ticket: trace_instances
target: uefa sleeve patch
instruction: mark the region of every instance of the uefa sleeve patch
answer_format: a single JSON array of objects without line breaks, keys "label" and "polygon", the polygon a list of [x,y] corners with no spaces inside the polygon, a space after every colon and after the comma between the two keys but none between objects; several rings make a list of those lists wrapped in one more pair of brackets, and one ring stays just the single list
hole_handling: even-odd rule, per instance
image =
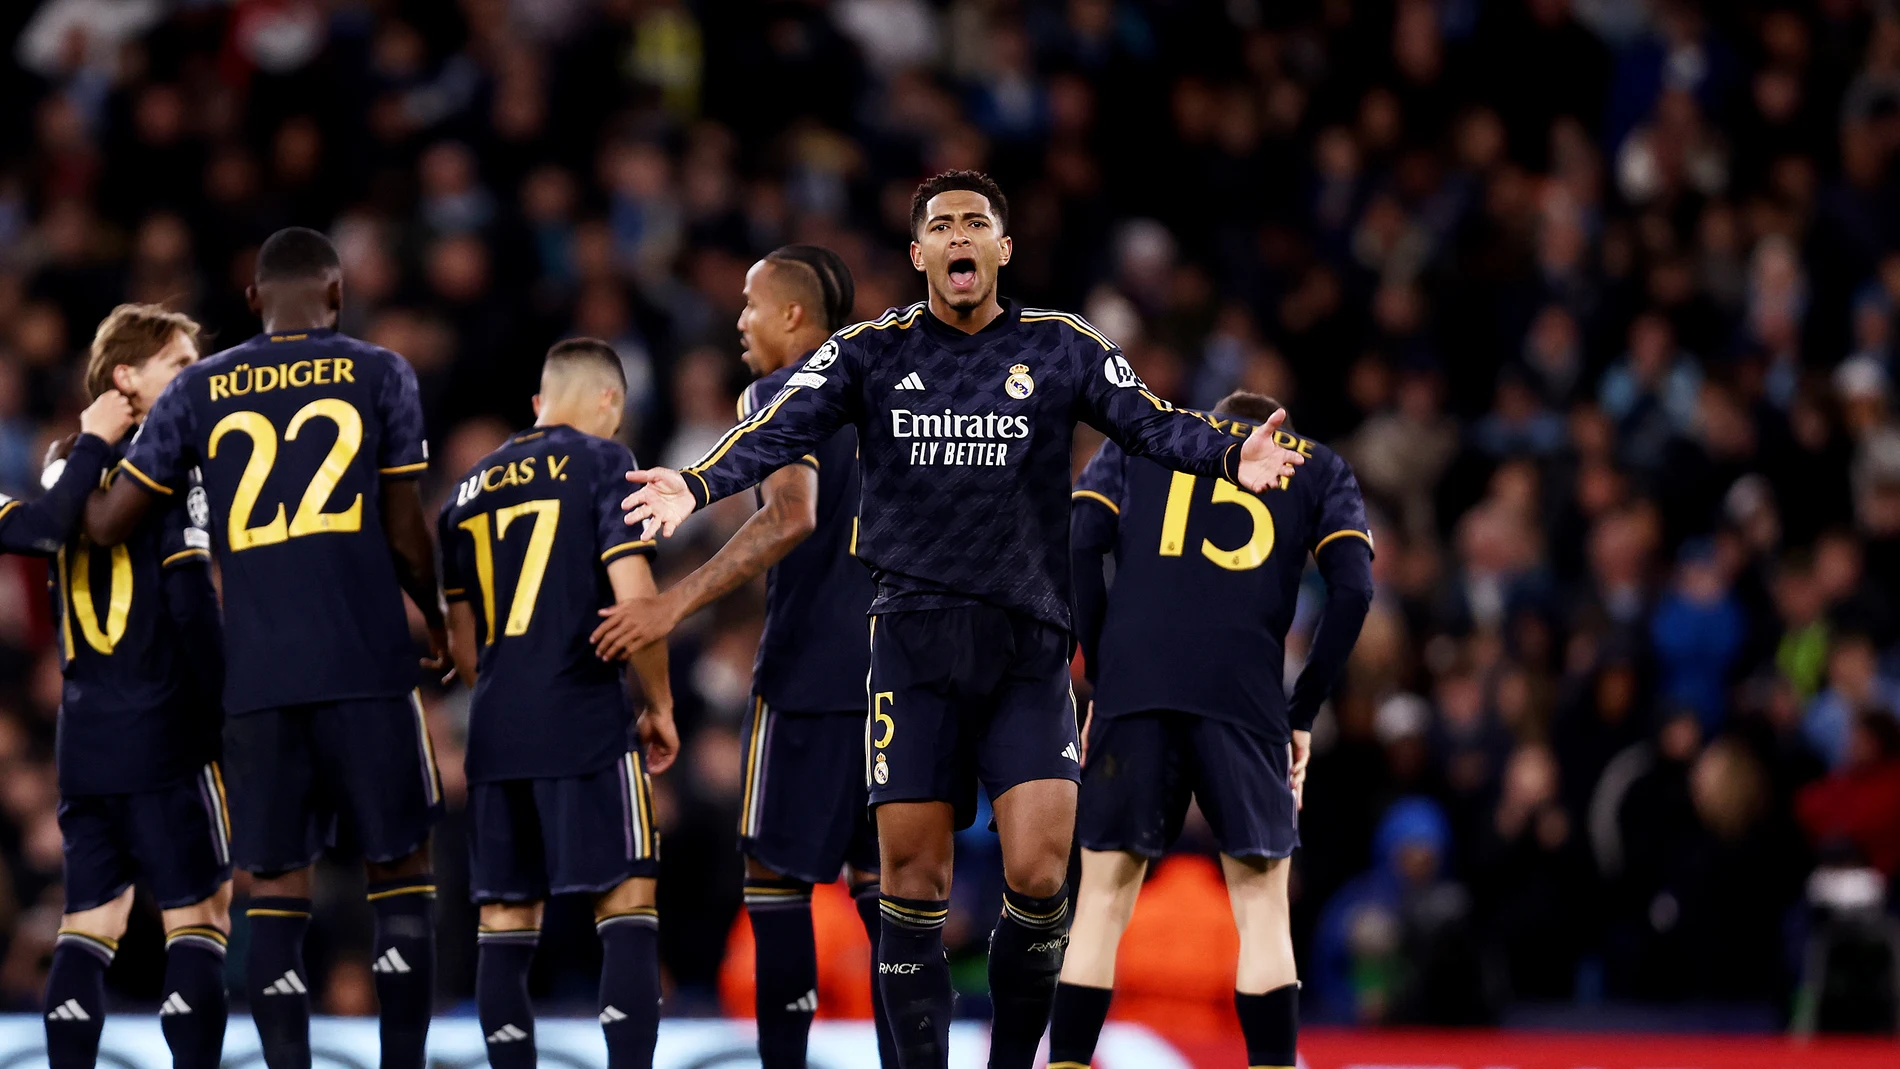
[{"label": "uefa sleeve patch", "polygon": [[814,388],[823,386],[827,381],[826,376],[812,373],[808,371],[801,371],[789,377],[786,382],[787,386]]}]

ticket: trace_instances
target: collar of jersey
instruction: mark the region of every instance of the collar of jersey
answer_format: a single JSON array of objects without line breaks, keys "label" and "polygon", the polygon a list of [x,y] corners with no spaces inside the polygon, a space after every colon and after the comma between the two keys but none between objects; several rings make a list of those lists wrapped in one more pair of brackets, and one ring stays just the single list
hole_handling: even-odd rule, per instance
[{"label": "collar of jersey", "polygon": [[1009,298],[998,298],[1003,312],[983,328],[974,334],[967,333],[940,320],[926,306],[922,320],[923,328],[934,341],[950,348],[975,348],[986,344],[997,336],[1014,328],[1021,309]]},{"label": "collar of jersey", "polygon": [[272,338],[282,338],[286,340],[298,340],[327,338],[337,333],[336,328],[311,328],[303,330],[267,331],[258,333],[253,340],[269,343]]}]

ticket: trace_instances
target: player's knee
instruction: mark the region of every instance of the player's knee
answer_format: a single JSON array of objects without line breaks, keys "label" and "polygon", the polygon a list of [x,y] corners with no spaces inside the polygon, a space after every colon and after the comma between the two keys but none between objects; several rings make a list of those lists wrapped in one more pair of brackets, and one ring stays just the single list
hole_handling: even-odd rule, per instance
[{"label": "player's knee", "polygon": [[948,898],[953,868],[947,861],[928,854],[904,854],[894,853],[886,857],[881,878],[883,893],[899,897],[933,901]]},{"label": "player's knee", "polygon": [[371,883],[425,875],[431,871],[431,858],[427,842],[406,856],[387,862],[366,862],[367,877]]},{"label": "player's knee", "polygon": [[163,926],[168,935],[181,928],[194,927],[210,927],[226,933],[230,932],[230,907],[232,899],[232,882],[227,880],[210,896],[198,902],[182,907],[163,910],[162,915]]},{"label": "player's knee", "polygon": [[252,879],[251,897],[270,897],[309,898],[312,890],[312,868],[306,867],[300,869],[269,873],[256,873]]},{"label": "player's knee", "polygon": [[596,920],[635,909],[655,907],[657,900],[657,880],[646,877],[634,877],[626,880],[611,890],[602,894],[596,901],[594,913]]},{"label": "player's knee", "polygon": [[482,904],[479,909],[479,922],[482,928],[490,930],[507,931],[540,930],[544,904],[539,901],[529,902],[494,902]]},{"label": "player's knee", "polygon": [[61,929],[111,940],[118,940],[126,932],[134,897],[134,889],[128,886],[122,893],[108,903],[89,909],[65,914],[61,920]]}]

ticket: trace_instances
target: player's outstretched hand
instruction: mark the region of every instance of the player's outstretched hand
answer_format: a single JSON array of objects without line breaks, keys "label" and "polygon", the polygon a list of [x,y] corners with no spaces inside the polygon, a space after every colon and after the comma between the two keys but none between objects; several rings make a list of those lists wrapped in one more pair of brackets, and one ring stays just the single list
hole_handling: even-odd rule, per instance
[{"label": "player's outstretched hand", "polygon": [[81,413],[80,424],[82,432],[92,434],[110,443],[116,443],[132,425],[135,419],[131,402],[118,390],[106,390]]},{"label": "player's outstretched hand", "polygon": [[589,636],[599,658],[608,661],[624,660],[635,651],[655,642],[665,640],[680,622],[669,598],[663,595],[628,598],[598,612],[604,619]]},{"label": "player's outstretched hand", "polygon": [[1278,485],[1280,478],[1291,476],[1297,466],[1304,463],[1305,457],[1295,450],[1282,447],[1275,441],[1275,434],[1288,416],[1283,407],[1275,411],[1266,422],[1255,429],[1242,446],[1238,475],[1240,483],[1248,490],[1258,493]]},{"label": "player's outstretched hand", "polygon": [[653,538],[656,527],[660,536],[670,537],[676,528],[695,508],[695,503],[681,473],[667,468],[650,468],[630,471],[625,476],[628,482],[643,484],[641,488],[623,499],[624,522],[629,525],[643,521],[642,538]]},{"label": "player's outstretched hand", "polygon": [[1290,782],[1295,798],[1296,812],[1303,808],[1303,787],[1311,752],[1311,731],[1296,730],[1291,733],[1290,754]]},{"label": "player's outstretched hand", "polygon": [[656,775],[665,771],[676,759],[679,748],[679,736],[671,709],[658,709],[650,706],[642,712],[638,722],[638,732],[644,747],[648,773]]}]

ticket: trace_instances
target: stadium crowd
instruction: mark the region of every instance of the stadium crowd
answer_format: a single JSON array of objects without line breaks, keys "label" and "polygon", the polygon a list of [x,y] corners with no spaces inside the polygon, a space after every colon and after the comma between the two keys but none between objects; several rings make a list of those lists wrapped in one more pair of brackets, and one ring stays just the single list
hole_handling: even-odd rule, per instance
[{"label": "stadium crowd", "polygon": [[[1900,429],[1893,412],[1900,301],[1900,13],[1878,0],[1309,0],[465,0],[452,4],[372,0],[47,0],[0,10],[0,493],[34,495],[45,445],[72,428],[92,327],[120,300],[158,301],[202,319],[219,348],[257,330],[241,298],[258,241],[283,224],[326,228],[346,259],[345,329],[403,353],[419,371],[436,459],[429,495],[526,422],[543,350],[570,333],[610,339],[629,373],[627,439],[642,460],[687,464],[729,425],[743,374],[734,327],[745,267],[787,240],[827,244],[853,265],[860,318],[921,295],[904,255],[911,188],[942,168],[988,168],[1013,199],[1009,297],[1081,312],[1119,344],[1157,394],[1204,407],[1235,387],[1282,398],[1298,427],[1351,459],[1375,515],[1377,599],[1343,687],[1318,725],[1293,894],[1309,1014],[1334,1021],[1478,1023],[1552,1003],[1720,1007],[1708,1020],[1774,1026],[1795,1016],[1807,940],[1827,922],[1813,875],[1900,871]],[[756,589],[694,619],[674,650],[684,761],[655,784],[665,834],[660,906],[671,1013],[713,1012],[740,899],[738,727],[760,624]],[[51,748],[60,686],[40,562],[0,561],[0,1008],[35,1005],[62,901]],[[1192,978],[1140,941],[1232,938],[1193,828],[1149,888],[1168,918],[1131,933],[1126,1006],[1188,1022],[1209,1014]],[[324,1010],[361,1014],[372,998],[360,885],[340,866],[321,887],[311,965]],[[983,939],[1001,887],[993,840],[979,825],[961,843],[951,940],[968,1006],[981,1007]],[[475,929],[455,813],[438,836],[444,1003],[471,993]],[[551,912],[536,984],[551,997],[590,998],[596,950],[585,906]],[[700,562],[746,515],[735,499],[664,549],[661,584]],[[467,693],[430,685],[424,695],[451,799]],[[160,937],[140,926],[112,970],[122,997],[156,997]]]}]

